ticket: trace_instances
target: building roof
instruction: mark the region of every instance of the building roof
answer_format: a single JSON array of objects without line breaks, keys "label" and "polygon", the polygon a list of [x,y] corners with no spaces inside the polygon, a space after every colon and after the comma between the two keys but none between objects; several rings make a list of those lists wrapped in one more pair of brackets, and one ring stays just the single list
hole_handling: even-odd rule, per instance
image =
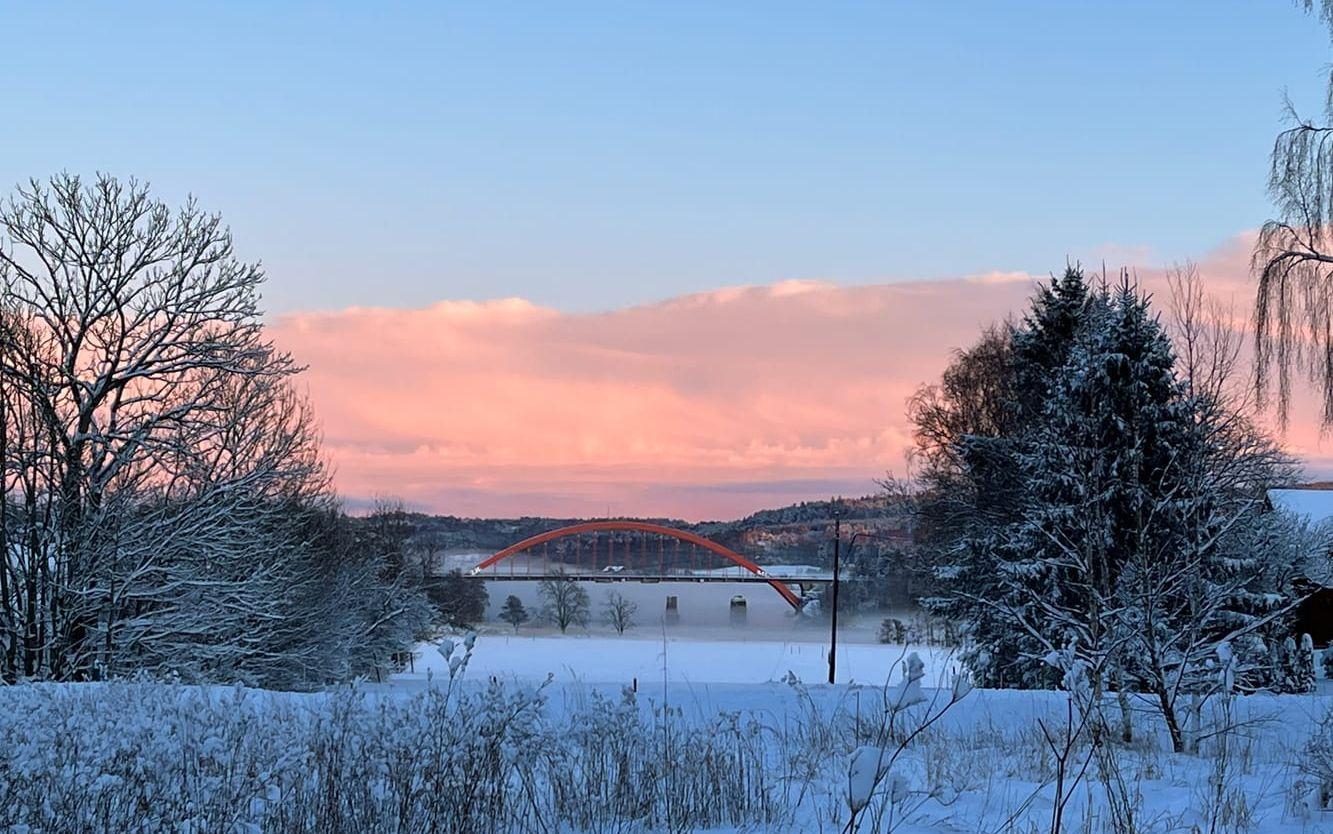
[{"label": "building roof", "polygon": [[1286,511],[1302,517],[1308,521],[1311,526],[1319,526],[1333,522],[1333,490],[1313,488],[1290,488],[1286,489],[1271,489],[1266,493],[1273,508]]}]

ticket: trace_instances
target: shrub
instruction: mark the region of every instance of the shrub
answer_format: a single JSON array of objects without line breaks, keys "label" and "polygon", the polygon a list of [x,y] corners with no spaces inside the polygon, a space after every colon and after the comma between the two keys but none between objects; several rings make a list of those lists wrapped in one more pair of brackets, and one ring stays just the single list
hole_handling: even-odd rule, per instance
[{"label": "shrub", "polygon": [[887,644],[905,644],[907,640],[908,628],[902,621],[895,618],[885,618],[881,623],[879,634],[879,642]]}]

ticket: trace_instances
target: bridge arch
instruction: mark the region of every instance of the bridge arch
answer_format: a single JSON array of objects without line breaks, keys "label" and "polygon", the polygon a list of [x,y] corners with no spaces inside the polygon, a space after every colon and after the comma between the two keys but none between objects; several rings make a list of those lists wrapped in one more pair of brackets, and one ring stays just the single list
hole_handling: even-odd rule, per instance
[{"label": "bridge arch", "polygon": [[762,568],[729,548],[693,533],[648,522],[632,521],[591,521],[566,526],[535,535],[509,546],[484,560],[472,569],[472,573],[479,573],[516,554],[557,539],[589,533],[604,532],[638,532],[665,536],[704,548],[730,561],[762,579],[796,610],[802,608],[803,600],[782,581],[770,575]]}]

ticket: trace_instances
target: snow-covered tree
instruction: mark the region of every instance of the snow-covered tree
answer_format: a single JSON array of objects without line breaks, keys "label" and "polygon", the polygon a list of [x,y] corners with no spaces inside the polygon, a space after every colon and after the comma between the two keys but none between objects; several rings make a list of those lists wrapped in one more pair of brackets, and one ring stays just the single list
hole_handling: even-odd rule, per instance
[{"label": "snow-covered tree", "polygon": [[922,466],[919,518],[924,547],[940,583],[935,596],[924,601],[931,610],[963,622],[971,636],[965,658],[981,682],[991,685],[1051,686],[1049,667],[1023,659],[1044,656],[1048,650],[1016,628],[1000,606],[975,604],[980,600],[996,602],[1006,595],[1008,582],[996,569],[1003,543],[997,534],[1023,523],[1028,502],[1026,480],[1017,476],[1029,445],[1028,436],[1040,427],[1056,373],[1064,365],[1094,308],[1092,295],[1081,271],[1072,267],[1040,288],[1022,321],[987,330],[978,345],[960,354],[937,386],[923,387],[908,406],[916,430],[917,458]]},{"label": "snow-covered tree", "polygon": [[65,174],[19,190],[0,210],[0,424],[1,428],[0,573],[0,678],[83,679],[143,670],[291,687],[370,669],[367,650],[380,651],[421,626],[419,601],[384,580],[369,553],[323,547],[314,532],[335,510],[309,404],[291,386],[299,367],[265,338],[258,301],[263,271],[234,257],[229,230],[190,201],[177,212],[150,197],[144,185],[103,176],[90,183]]},{"label": "snow-covered tree", "polygon": [[[1012,329],[1008,384],[991,386],[1009,400],[1008,413],[1023,416],[992,436],[965,435],[954,440],[948,479],[927,480],[928,492],[947,485],[968,487],[936,500],[958,504],[952,517],[968,519],[944,532],[938,564],[953,593],[941,606],[964,621],[972,644],[965,658],[980,681],[990,684],[1049,687],[1057,682],[1044,658],[1072,647],[1094,690],[1136,688],[1157,698],[1179,743],[1176,707],[1220,642],[1280,634],[1295,598],[1291,589],[1300,550],[1281,521],[1261,512],[1263,489],[1290,476],[1287,459],[1230,404],[1181,380],[1171,341],[1143,295],[1124,277],[1117,289],[1087,290],[1079,302],[1066,275],[1064,294],[1044,288],[1024,322]],[[1064,356],[1059,365],[1049,365],[1051,355]]]}]

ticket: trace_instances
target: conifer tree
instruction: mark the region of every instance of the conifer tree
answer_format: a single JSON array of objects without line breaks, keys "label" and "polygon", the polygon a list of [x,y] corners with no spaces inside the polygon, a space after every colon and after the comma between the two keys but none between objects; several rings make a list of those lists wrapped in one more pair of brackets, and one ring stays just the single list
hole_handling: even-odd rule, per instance
[{"label": "conifer tree", "polygon": [[483,620],[490,599],[484,581],[480,577],[464,575],[460,570],[453,570],[429,584],[427,588],[428,597],[437,607],[440,617],[446,624],[465,629]]},{"label": "conifer tree", "polygon": [[529,615],[521,600],[515,595],[510,594],[506,599],[499,615],[500,619],[511,624],[516,633],[520,626],[529,620]]},{"label": "conifer tree", "polygon": [[1208,680],[1202,669],[1222,641],[1240,645],[1239,686],[1284,685],[1270,652],[1247,652],[1243,647],[1278,640],[1295,599],[1292,583],[1301,547],[1286,523],[1260,511],[1264,490],[1290,476],[1286,458],[1236,412],[1181,383],[1170,339],[1145,296],[1124,276],[1118,287],[1089,290],[1078,275],[1069,273],[1040,290],[1022,324],[1011,329],[1010,383],[999,385],[1014,416],[1002,434],[957,437],[952,468],[927,469],[927,501],[954,501],[953,518],[966,520],[931,538],[947,595],[931,604],[962,622],[970,640],[964,658],[982,685],[1055,686],[1058,673],[1044,658],[1072,651],[1089,670],[1093,688],[1139,689],[1152,695],[1162,710],[1177,748],[1184,742],[1175,714],[1180,697]]},{"label": "conifer tree", "polygon": [[1022,661],[1032,675],[1048,674],[1041,656],[1072,646],[1095,677],[1119,672],[1125,647],[1117,595],[1123,575],[1130,564],[1153,565],[1178,527],[1178,457],[1191,432],[1191,419],[1172,371],[1171,345],[1141,299],[1126,281],[1116,292],[1099,291],[1092,299],[1089,316],[1064,367],[1054,372],[1044,410],[1019,460],[1019,471],[1028,491],[1020,521],[999,533],[999,575],[1002,579],[1001,619],[1016,620],[1035,645]]},{"label": "conifer tree", "polygon": [[1021,663],[1020,657],[1043,654],[1030,636],[1012,628],[996,602],[1003,596],[1005,580],[996,571],[1002,545],[997,533],[1021,523],[1028,501],[1026,480],[1019,476],[1033,433],[1039,429],[1056,372],[1064,365],[1096,304],[1081,270],[1072,267],[1039,288],[1021,322],[987,334],[974,350],[964,353],[946,374],[942,387],[923,389],[911,403],[926,486],[921,507],[926,546],[942,586],[940,595],[925,602],[933,611],[961,621],[974,633],[964,657],[983,684],[1036,686],[1050,684],[1050,673],[1040,667]]}]

